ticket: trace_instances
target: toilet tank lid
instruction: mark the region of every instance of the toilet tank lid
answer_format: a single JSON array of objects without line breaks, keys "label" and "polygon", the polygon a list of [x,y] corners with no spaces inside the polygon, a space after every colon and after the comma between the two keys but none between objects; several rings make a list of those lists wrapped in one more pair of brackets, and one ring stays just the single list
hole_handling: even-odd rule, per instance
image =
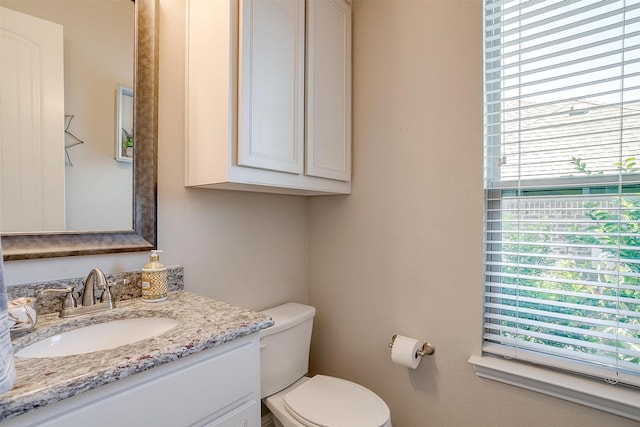
[{"label": "toilet tank lid", "polygon": [[300,324],[314,317],[316,311],[314,307],[307,305],[296,303],[287,303],[264,310],[261,313],[271,317],[274,322],[274,325],[260,331],[260,335],[262,337],[274,334]]}]

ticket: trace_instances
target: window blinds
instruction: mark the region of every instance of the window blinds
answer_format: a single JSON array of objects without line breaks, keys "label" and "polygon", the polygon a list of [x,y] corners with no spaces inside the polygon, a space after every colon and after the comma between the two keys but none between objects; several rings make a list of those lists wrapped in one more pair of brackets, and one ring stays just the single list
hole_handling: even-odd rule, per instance
[{"label": "window blinds", "polygon": [[640,386],[640,1],[584,0],[577,1],[521,0],[485,0],[484,44],[485,112],[485,230],[484,351],[623,383]]}]

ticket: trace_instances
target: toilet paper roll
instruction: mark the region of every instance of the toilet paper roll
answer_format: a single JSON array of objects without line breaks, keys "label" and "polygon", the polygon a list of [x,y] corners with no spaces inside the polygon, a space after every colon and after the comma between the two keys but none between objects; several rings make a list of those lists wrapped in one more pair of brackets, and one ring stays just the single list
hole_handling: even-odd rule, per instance
[{"label": "toilet paper roll", "polygon": [[418,354],[418,351],[422,349],[422,345],[418,340],[400,335],[397,335],[393,343],[391,354],[392,361],[399,365],[414,369],[419,365],[421,358]]}]

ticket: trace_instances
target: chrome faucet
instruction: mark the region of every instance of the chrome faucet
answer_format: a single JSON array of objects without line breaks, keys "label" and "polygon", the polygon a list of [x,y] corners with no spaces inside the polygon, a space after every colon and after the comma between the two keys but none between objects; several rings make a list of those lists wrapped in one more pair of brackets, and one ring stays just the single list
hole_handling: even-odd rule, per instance
[{"label": "chrome faucet", "polygon": [[74,295],[74,287],[71,285],[61,289],[46,289],[41,292],[41,295],[59,294],[64,294],[65,296],[60,313],[60,317],[72,317],[84,314],[93,313],[101,311],[111,310],[116,307],[110,290],[111,286],[107,281],[103,272],[98,268],[93,268],[90,272],[85,280],[81,306],[78,306]]},{"label": "chrome faucet", "polygon": [[84,289],[83,293],[82,304],[84,307],[91,306],[95,305],[97,303],[95,295],[97,290],[103,290],[103,294],[106,293],[110,294],[109,288],[104,274],[99,268],[95,268],[90,271],[87,277],[84,284]]}]

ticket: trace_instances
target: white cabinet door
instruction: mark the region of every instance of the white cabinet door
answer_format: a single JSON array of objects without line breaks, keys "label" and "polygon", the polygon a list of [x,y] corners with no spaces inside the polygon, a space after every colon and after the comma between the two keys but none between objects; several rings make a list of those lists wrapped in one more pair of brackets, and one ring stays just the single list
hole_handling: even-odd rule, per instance
[{"label": "white cabinet door", "polygon": [[309,0],[307,8],[307,74],[306,171],[307,175],[346,181],[350,181],[351,167],[351,6],[344,0]]},{"label": "white cabinet door", "polygon": [[304,47],[305,6],[304,1],[294,0],[241,0],[240,6],[239,73],[240,77],[238,155],[238,164],[241,165],[299,174],[303,173],[304,139]]}]

